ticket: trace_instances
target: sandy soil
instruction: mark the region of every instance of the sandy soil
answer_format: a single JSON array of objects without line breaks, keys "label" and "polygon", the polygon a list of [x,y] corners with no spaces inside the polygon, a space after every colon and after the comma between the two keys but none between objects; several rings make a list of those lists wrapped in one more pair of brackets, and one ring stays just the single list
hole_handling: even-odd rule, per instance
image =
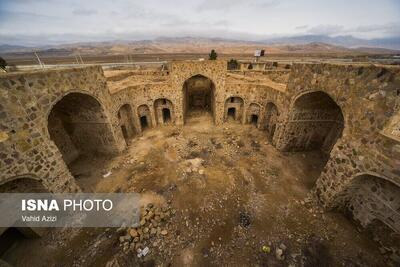
[{"label": "sandy soil", "polygon": [[[233,123],[215,127],[207,115],[189,119],[185,127],[167,126],[148,130],[140,137],[132,141],[129,147],[122,155],[112,158],[81,158],[72,166],[72,171],[84,191],[111,192],[140,192],[145,204],[167,205],[176,213],[166,222],[167,235],[154,237],[146,241],[151,251],[145,258],[138,259],[134,250],[123,252],[119,238],[122,234],[119,229],[52,229],[42,239],[22,241],[5,255],[5,259],[16,266],[106,266],[143,266],[371,266],[386,266],[376,244],[365,235],[359,232],[354,224],[339,213],[323,211],[308,195],[321,171],[326,158],[318,152],[298,153],[281,153],[266,141],[265,133],[253,127]],[[281,249],[284,259],[278,259],[275,252]],[[262,251],[262,246],[267,246],[272,250],[268,253]],[[110,170],[112,174],[106,178],[101,175]]]}]

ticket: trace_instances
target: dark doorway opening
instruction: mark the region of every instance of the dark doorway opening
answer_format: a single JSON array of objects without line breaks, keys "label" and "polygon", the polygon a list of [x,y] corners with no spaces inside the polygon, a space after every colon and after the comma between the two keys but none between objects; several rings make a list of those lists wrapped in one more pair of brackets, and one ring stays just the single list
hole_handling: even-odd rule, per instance
[{"label": "dark doorway opening", "polygon": [[[47,228],[36,228],[24,227],[20,228],[14,227],[0,227],[0,258],[6,254],[12,254],[14,249],[15,249],[21,245],[24,246],[28,240],[26,239],[38,238]],[[34,179],[27,177],[20,177],[11,180],[5,183],[0,185],[0,193],[47,193],[49,192],[39,180]],[[0,262],[0,266],[4,266]]]},{"label": "dark doorway opening", "polygon": [[5,232],[0,235],[0,256],[2,255],[8,250],[16,243],[22,240],[26,239],[26,237],[19,231],[15,228],[13,227],[9,227]]},{"label": "dark doorway opening", "polygon": [[128,144],[131,138],[133,138],[136,133],[136,130],[134,124],[133,114],[131,106],[129,104],[125,104],[119,109],[118,114],[119,124],[120,124],[123,135],[126,142]]},{"label": "dark doorway opening", "polygon": [[140,118],[140,122],[142,130],[144,130],[148,128],[148,126],[147,117],[145,116],[141,116]]},{"label": "dark doorway opening", "polygon": [[171,120],[171,113],[169,109],[167,108],[163,108],[162,110],[163,118],[163,122],[166,123],[170,122]]},{"label": "dark doorway opening", "polygon": [[213,82],[208,78],[204,76],[200,75],[196,75],[186,80],[183,86],[183,93],[184,97],[183,102],[184,113],[184,117],[185,123],[187,118],[192,117],[200,117],[205,114],[211,114],[214,120],[215,103],[214,96],[215,87]]},{"label": "dark doorway opening", "polygon": [[[285,149],[289,151],[306,151],[319,150],[327,154],[329,154],[340,137],[344,128],[344,118],[341,109],[337,104],[327,93],[320,91],[308,93],[302,95],[295,100],[293,107],[289,115],[291,118],[291,127],[296,127],[296,134],[292,138]],[[301,114],[301,116],[297,116],[294,114]],[[287,128],[290,133],[292,129]]]},{"label": "dark doorway opening", "polygon": [[111,152],[113,148],[113,137],[109,123],[107,122],[105,113],[100,103],[92,96],[80,93],[70,93],[57,102],[53,107],[48,117],[48,129],[51,140],[55,143],[62,155],[64,160],[68,166],[79,157],[83,155],[92,156],[95,154],[106,154]]},{"label": "dark doorway opening", "polygon": [[274,134],[275,132],[276,126],[279,116],[279,112],[277,107],[274,103],[270,102],[266,105],[265,121],[264,128],[266,130],[267,134],[267,139],[272,143],[274,138]]},{"label": "dark doorway opening", "polygon": [[256,125],[257,127],[258,121],[258,116],[254,114],[251,116],[251,124]]},{"label": "dark doorway opening", "polygon": [[229,108],[228,111],[228,118],[236,119],[235,118],[236,109],[234,108]]}]

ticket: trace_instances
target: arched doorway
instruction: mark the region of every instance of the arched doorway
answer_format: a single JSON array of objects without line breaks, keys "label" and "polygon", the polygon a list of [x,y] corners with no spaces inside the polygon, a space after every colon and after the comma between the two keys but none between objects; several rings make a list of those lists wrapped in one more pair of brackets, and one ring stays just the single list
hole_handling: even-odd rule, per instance
[{"label": "arched doorway", "polygon": [[[338,194],[335,201],[337,209],[341,210],[361,225],[376,238],[379,238],[381,243],[388,247],[394,246],[400,249],[400,186],[390,181],[374,175],[364,174],[356,177],[347,184],[342,192]],[[386,238],[390,236],[392,238]]]},{"label": "arched doorway", "polygon": [[135,127],[134,125],[133,112],[131,107],[129,104],[125,104],[120,107],[120,108],[118,112],[119,125],[120,125],[124,138],[127,144],[133,138],[136,133]]},{"label": "arched doorway", "polygon": [[163,99],[157,99],[154,103],[155,112],[157,124],[160,125],[166,124],[174,122],[174,118],[173,105],[171,101],[165,98],[161,98]]},{"label": "arched doorway", "polygon": [[258,127],[259,123],[260,115],[261,108],[259,104],[255,103],[251,103],[248,108],[247,113],[246,123],[254,125],[256,127]]},{"label": "arched doorway", "polygon": [[316,150],[320,150],[326,153],[330,153],[337,140],[340,138],[344,127],[344,119],[341,109],[329,95],[321,91],[317,91],[315,92],[307,93],[300,96],[295,101],[290,112],[288,126],[286,132],[290,137],[286,150],[299,151]]},{"label": "arched doorway", "polygon": [[224,118],[225,122],[231,122],[235,121],[240,122],[242,121],[244,101],[241,97],[229,97],[225,102],[225,107]]},{"label": "arched doorway", "polygon": [[49,192],[45,187],[39,180],[27,177],[18,177],[0,185],[0,193],[47,193]]},{"label": "arched doorway", "polygon": [[278,121],[279,116],[279,112],[277,107],[274,103],[270,102],[266,105],[265,119],[264,122],[264,129],[266,130],[267,134],[267,140],[268,138],[269,142],[273,142],[273,138],[275,133],[276,127],[276,125]]},{"label": "arched doorway", "polygon": [[[16,227],[11,227],[7,228],[0,228],[0,257],[14,249],[18,244],[24,242],[25,239],[36,238],[40,237],[44,230],[43,228]],[[42,183],[38,180],[28,177],[17,177],[12,179],[7,182],[0,185],[0,193],[48,193],[48,191]]]},{"label": "arched doorway", "polygon": [[140,125],[141,131],[143,131],[147,129],[152,127],[151,119],[151,115],[149,107],[147,105],[143,104],[138,107],[138,113]]},{"label": "arched doorway", "polygon": [[112,152],[115,146],[110,124],[108,123],[103,109],[98,101],[93,97],[89,95],[81,93],[69,93],[56,103],[53,107],[48,117],[48,129],[51,139],[57,146],[62,155],[65,162],[68,165],[81,156],[90,156],[97,153],[104,154]]},{"label": "arched doorway", "polygon": [[188,119],[192,117],[198,117],[202,115],[211,114],[214,121],[215,117],[215,86],[213,82],[208,78],[202,75],[196,75],[184,81],[183,88],[183,100],[184,122]]}]

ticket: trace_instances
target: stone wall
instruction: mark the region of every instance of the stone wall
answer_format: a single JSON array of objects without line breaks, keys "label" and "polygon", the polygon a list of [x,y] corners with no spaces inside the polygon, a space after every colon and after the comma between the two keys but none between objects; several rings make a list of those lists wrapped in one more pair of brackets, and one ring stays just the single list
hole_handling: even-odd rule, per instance
[{"label": "stone wall", "polygon": [[176,116],[176,123],[179,125],[183,124],[183,102],[184,100],[182,92],[185,81],[194,76],[199,75],[203,76],[211,80],[215,88],[215,92],[214,96],[215,100],[214,120],[217,125],[223,122],[223,104],[224,106],[223,94],[225,86],[225,82],[227,69],[227,62],[222,60],[214,60],[212,61],[208,60],[206,61],[176,61],[171,62],[169,67],[171,75],[171,86],[178,94],[175,108]]},{"label": "stone wall", "polygon": [[[199,75],[209,78],[214,86],[214,121],[216,125],[224,123],[229,107],[235,106],[240,123],[248,123],[253,115],[258,114],[257,127],[268,130],[266,134],[277,149],[300,151],[317,147],[329,154],[329,159],[316,185],[316,192],[323,204],[329,207],[344,206],[346,201],[341,196],[353,179],[364,173],[370,173],[391,182],[395,185],[400,185],[400,148],[399,125],[400,69],[384,67],[317,64],[293,64],[286,87],[281,84],[264,82],[260,83],[238,77],[228,79],[226,61],[211,61],[176,61],[169,64],[168,71],[152,72],[138,82],[133,73],[128,72],[113,85],[112,94],[100,67],[93,67],[0,75],[0,184],[17,177],[25,176],[40,179],[47,189],[54,191],[73,191],[78,189],[65,163],[76,157],[76,152],[64,132],[58,131],[53,140],[63,140],[58,148],[50,138],[48,130],[48,117],[54,105],[65,96],[73,92],[89,95],[101,105],[100,120],[102,127],[111,133],[105,135],[101,142],[109,148],[108,153],[114,153],[126,148],[121,127],[130,121],[136,133],[142,132],[140,117],[146,116],[149,128],[162,124],[162,108],[168,108],[171,112],[171,122],[181,126],[184,122],[184,83],[191,77]],[[129,108],[131,117],[118,113],[123,105]],[[307,101],[301,102],[299,98],[311,96]],[[242,100],[230,102],[231,97]],[[328,97],[321,103],[324,94]],[[63,146],[71,150],[65,152]],[[319,140],[315,146],[313,140]]]},{"label": "stone wall", "polygon": [[298,96],[308,92],[321,91],[329,95],[340,108],[344,118],[344,131],[330,152],[330,157],[316,185],[316,191],[323,203],[327,206],[332,207],[339,204],[335,202],[337,194],[343,191],[346,185],[360,173],[372,173],[400,185],[400,166],[399,141],[382,134],[382,131],[399,109],[400,81],[400,68],[388,68],[369,66],[346,66],[323,64],[294,64],[288,83],[288,92],[290,99],[290,108],[281,116],[283,122],[278,127],[276,137],[277,149],[284,149],[290,139],[290,120],[294,115],[294,103]]},{"label": "stone wall", "polygon": [[39,180],[49,191],[56,192],[75,191],[79,189],[69,171],[56,144],[51,140],[48,130],[48,117],[55,104],[65,96],[73,92],[90,95],[103,105],[104,113],[104,119],[108,124],[110,132],[108,147],[109,151],[116,153],[124,148],[122,134],[110,126],[110,113],[112,100],[106,85],[106,81],[101,67],[87,67],[70,69],[38,71],[37,72],[4,74],[0,75],[0,184],[19,178],[30,178]]},{"label": "stone wall", "polygon": [[400,187],[380,177],[376,177],[371,175],[360,175],[351,181],[342,192],[338,195],[337,202],[341,204],[341,207],[346,208],[353,213],[354,219],[358,221],[361,225],[366,226],[375,220],[379,220],[391,228],[395,231],[400,232]]}]

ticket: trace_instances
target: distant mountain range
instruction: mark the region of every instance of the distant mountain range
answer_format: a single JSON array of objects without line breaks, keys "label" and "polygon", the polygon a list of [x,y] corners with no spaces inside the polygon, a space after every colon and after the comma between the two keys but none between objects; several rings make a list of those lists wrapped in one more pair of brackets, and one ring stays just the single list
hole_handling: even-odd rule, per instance
[{"label": "distant mountain range", "polygon": [[212,49],[217,49],[217,52],[228,54],[231,53],[253,53],[255,49],[266,49],[268,53],[356,53],[379,54],[391,54],[400,53],[400,37],[373,39],[369,40],[356,38],[352,36],[342,36],[332,37],[321,35],[305,35],[291,37],[269,38],[264,40],[254,41],[236,40],[217,38],[182,37],[172,38],[157,38],[153,40],[130,41],[126,40],[121,40],[102,42],[90,42],[34,47],[17,46],[5,44],[0,45],[0,54],[8,54],[29,53],[36,51],[50,55],[62,55],[67,56],[77,54],[98,55],[138,54],[163,53],[207,53]]},{"label": "distant mountain range", "polygon": [[379,38],[373,39],[364,39],[356,38],[350,35],[342,36],[331,37],[322,35],[304,35],[300,36],[288,37],[275,38],[271,38],[261,41],[266,44],[304,44],[312,42],[318,42],[335,45],[342,46],[349,48],[366,47],[384,48],[389,49],[400,50],[400,36],[398,37]]}]

